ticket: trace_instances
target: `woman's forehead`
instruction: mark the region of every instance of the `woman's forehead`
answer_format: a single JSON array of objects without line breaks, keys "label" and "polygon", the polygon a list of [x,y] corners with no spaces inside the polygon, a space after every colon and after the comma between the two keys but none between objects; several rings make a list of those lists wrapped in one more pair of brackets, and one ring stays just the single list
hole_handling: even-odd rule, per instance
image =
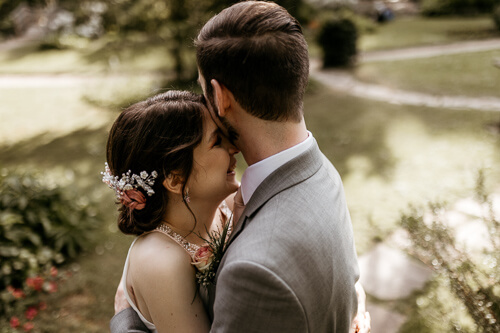
[{"label": "woman's forehead", "polygon": [[204,131],[206,136],[213,136],[214,133],[218,131],[218,127],[208,113],[208,110],[205,109],[204,112],[204,121],[203,119],[204,127]]}]

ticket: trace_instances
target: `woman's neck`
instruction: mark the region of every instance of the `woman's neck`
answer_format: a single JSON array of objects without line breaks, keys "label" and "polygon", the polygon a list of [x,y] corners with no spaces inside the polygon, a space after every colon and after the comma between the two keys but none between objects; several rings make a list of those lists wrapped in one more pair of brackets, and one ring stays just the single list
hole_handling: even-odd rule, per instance
[{"label": "woman's neck", "polygon": [[218,217],[218,208],[220,203],[211,202],[199,203],[194,202],[188,203],[191,212],[186,205],[180,197],[171,197],[168,204],[167,211],[164,217],[163,221],[167,223],[174,231],[183,237],[189,242],[200,245],[204,243],[204,239],[208,239],[208,232],[212,229],[212,225],[215,218]]}]

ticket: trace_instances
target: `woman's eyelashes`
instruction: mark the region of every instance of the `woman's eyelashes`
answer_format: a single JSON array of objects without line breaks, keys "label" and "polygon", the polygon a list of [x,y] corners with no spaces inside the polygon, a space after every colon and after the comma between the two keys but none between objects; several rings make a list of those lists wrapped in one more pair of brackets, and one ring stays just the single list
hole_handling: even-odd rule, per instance
[{"label": "woman's eyelashes", "polygon": [[222,139],[221,135],[217,134],[215,140],[215,141],[213,146],[216,147],[221,145],[222,143]]}]

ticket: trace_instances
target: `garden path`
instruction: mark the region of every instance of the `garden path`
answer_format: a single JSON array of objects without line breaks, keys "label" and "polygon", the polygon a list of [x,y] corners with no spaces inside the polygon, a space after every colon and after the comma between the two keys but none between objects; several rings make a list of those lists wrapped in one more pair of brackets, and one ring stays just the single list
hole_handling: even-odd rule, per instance
[{"label": "garden path", "polygon": [[360,55],[359,60],[361,63],[365,62],[405,60],[408,59],[425,58],[444,55],[448,55],[473,52],[487,51],[500,49],[500,38],[494,38],[492,39],[456,42],[442,45],[433,45],[413,47],[389,50],[365,52]]},{"label": "garden path", "polygon": [[[327,69],[321,69],[321,63],[319,59],[311,59],[311,76],[325,85],[336,91],[343,92],[358,97],[371,99],[390,103],[441,108],[468,109],[480,111],[489,111],[500,112],[500,98],[492,97],[440,96],[392,88],[385,86],[363,82],[355,78],[349,70]],[[485,40],[461,42],[445,45],[434,45],[382,51],[368,52],[360,55],[360,62],[391,61],[447,55],[500,49],[500,38]]]}]

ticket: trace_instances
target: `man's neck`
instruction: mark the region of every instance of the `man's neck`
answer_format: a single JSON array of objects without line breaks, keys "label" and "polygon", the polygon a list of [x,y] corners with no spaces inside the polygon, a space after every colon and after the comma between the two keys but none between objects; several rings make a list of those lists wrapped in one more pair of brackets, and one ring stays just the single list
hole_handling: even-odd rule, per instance
[{"label": "man's neck", "polygon": [[307,139],[308,135],[304,120],[298,123],[288,122],[272,122],[259,120],[252,126],[246,126],[248,132],[240,131],[240,138],[239,147],[248,165],[254,164],[280,152],[290,148],[302,142]]}]

